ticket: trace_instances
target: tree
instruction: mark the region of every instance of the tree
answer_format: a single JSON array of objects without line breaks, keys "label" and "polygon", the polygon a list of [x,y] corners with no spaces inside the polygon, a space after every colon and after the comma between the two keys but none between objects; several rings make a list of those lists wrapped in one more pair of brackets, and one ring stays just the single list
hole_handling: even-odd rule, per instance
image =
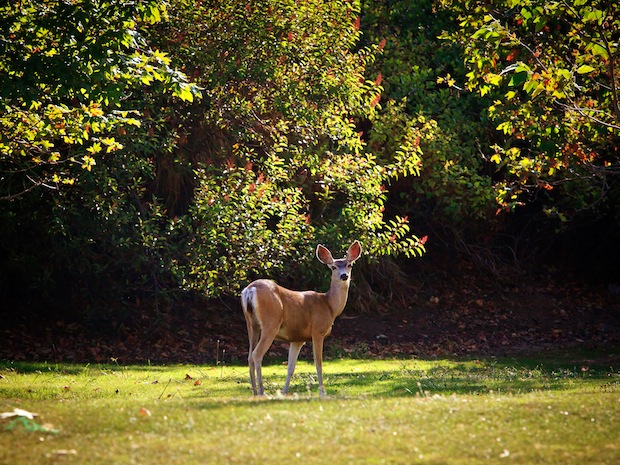
[{"label": "tree", "polygon": [[0,45],[3,59],[0,65],[0,121],[2,129],[0,148],[2,155],[3,174],[0,180],[0,197],[8,200],[16,198],[38,187],[53,189],[72,184],[91,174],[98,158],[113,157],[130,143],[136,134],[126,136],[148,120],[143,112],[145,100],[166,93],[189,101],[199,93],[197,87],[188,83],[186,77],[169,66],[170,59],[156,50],[151,49],[140,30],[159,21],[166,12],[165,5],[161,0],[144,0],[137,2],[117,0],[85,0],[78,2],[42,3],[31,1],[0,7],[0,23],[5,36]]},{"label": "tree", "polygon": [[313,276],[314,262],[305,259],[319,240],[335,247],[360,238],[369,258],[395,254],[418,255],[424,251],[423,241],[410,234],[407,217],[384,216],[387,183],[394,177],[416,174],[419,161],[417,147],[405,147],[389,160],[378,160],[360,136],[357,121],[374,116],[381,88],[377,82],[364,80],[364,71],[379,49],[378,44],[356,49],[359,36],[359,2],[351,1],[282,3],[277,1],[225,2],[86,0],[78,2],[20,2],[20,10],[1,9],[2,27],[10,33],[2,44],[7,59],[0,66],[2,85],[2,164],[0,217],[5,239],[0,270],[18,287],[34,286],[90,300],[155,296],[180,289],[198,290],[208,297],[235,292],[251,274],[278,273],[279,277]]},{"label": "tree", "polygon": [[390,189],[390,207],[401,212],[407,212],[419,222],[426,223],[446,240],[467,241],[489,230],[489,222],[494,221],[495,199],[487,161],[480,156],[480,143],[488,137],[489,129],[483,118],[484,100],[473,94],[461,91],[437,80],[440,75],[464,76],[465,72],[458,46],[438,39],[443,30],[455,28],[454,12],[438,8],[437,2],[430,0],[410,1],[368,1],[363,3],[362,24],[365,40],[370,43],[383,40],[386,44],[384,51],[371,66],[370,75],[377,76],[384,88],[381,106],[369,132],[369,144],[380,158],[389,158],[403,140],[419,148],[421,162],[419,179],[404,178],[394,182]]},{"label": "tree", "polygon": [[488,159],[496,163],[502,179],[496,183],[497,198],[501,208],[511,209],[536,196],[545,199],[546,211],[565,219],[587,209],[611,207],[618,202],[618,175],[620,171],[620,112],[618,92],[618,32],[620,25],[620,8],[617,3],[603,0],[564,2],[500,0],[491,2],[469,1],[463,2],[441,1],[444,7],[460,12],[460,29],[444,35],[463,47],[466,64],[470,70],[464,87],[481,95],[493,94],[495,102],[488,107],[488,113],[504,136],[501,142],[485,149]]},{"label": "tree", "polygon": [[204,90],[204,99],[196,103],[189,114],[177,114],[187,131],[176,157],[195,166],[195,179],[185,184],[194,190],[187,209],[191,235],[185,279],[187,286],[214,295],[235,291],[252,276],[275,273],[281,279],[300,282],[300,274],[322,276],[309,252],[320,242],[343,246],[358,238],[370,257],[398,254],[415,255],[423,252],[423,243],[410,234],[406,217],[383,218],[387,184],[394,176],[416,174],[419,160],[416,147],[405,148],[391,160],[378,160],[361,137],[356,122],[374,116],[381,88],[377,82],[364,80],[366,68],[380,48],[376,43],[354,50],[360,37],[358,1],[334,1],[276,2],[265,0],[254,2],[172,2],[170,23],[161,29],[160,46],[183,64]]},{"label": "tree", "polygon": [[0,24],[4,34],[0,45],[0,186],[0,221],[4,241],[1,247],[3,284],[9,296],[16,296],[18,290],[38,289],[41,294],[53,290],[70,295],[95,298],[99,295],[128,294],[146,286],[152,289],[163,268],[156,255],[162,248],[153,246],[154,235],[164,239],[170,232],[167,221],[162,221],[162,208],[149,197],[148,181],[153,177],[152,157],[155,153],[169,151],[175,135],[167,126],[164,102],[180,105],[199,96],[199,90],[184,74],[171,67],[169,57],[151,47],[147,39],[149,28],[166,16],[166,4],[158,0],[85,0],[77,2],[47,2],[25,1],[0,7]]}]

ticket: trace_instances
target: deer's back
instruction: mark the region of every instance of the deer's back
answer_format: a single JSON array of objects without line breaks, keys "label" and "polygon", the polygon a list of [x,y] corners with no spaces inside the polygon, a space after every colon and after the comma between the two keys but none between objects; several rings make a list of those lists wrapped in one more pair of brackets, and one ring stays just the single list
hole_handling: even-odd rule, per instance
[{"label": "deer's back", "polygon": [[330,308],[325,295],[314,291],[293,291],[283,287],[271,280],[261,279],[251,283],[246,289],[251,289],[255,299],[252,303],[255,319],[261,326],[273,324],[279,328],[276,338],[281,340],[298,342],[311,340],[313,333],[329,334],[333,321]]}]

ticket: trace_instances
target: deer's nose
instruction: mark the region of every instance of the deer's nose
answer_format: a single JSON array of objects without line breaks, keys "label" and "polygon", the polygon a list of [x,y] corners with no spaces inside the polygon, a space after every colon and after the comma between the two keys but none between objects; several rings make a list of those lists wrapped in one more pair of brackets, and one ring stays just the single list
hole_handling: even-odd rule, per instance
[{"label": "deer's nose", "polygon": [[340,276],[340,279],[344,281],[346,281],[348,278],[348,274],[344,273],[343,272]]}]

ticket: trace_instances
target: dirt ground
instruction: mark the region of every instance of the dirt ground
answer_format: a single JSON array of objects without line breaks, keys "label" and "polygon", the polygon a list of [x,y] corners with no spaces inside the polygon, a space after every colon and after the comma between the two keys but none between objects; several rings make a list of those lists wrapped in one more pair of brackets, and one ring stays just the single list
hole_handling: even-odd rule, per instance
[{"label": "dirt ground", "polygon": [[[457,266],[424,267],[395,283],[394,288],[373,290],[373,282],[358,280],[351,289],[348,306],[336,322],[325,346],[326,359],[345,356],[485,357],[579,348],[590,350],[620,348],[620,285],[587,285],[571,279],[548,279],[544,275],[505,279],[483,274],[469,264]],[[247,339],[244,319],[237,299],[231,298],[207,303],[191,300],[176,304],[134,302],[120,306],[112,317],[100,318],[94,308],[86,321],[67,319],[61,309],[45,309],[32,305],[0,323],[0,359],[60,362],[135,363],[229,363],[247,360]],[[267,356],[275,358],[286,356],[287,344],[275,343]],[[312,358],[310,347],[304,347],[301,357]],[[374,310],[368,296],[374,292],[377,304]]]}]

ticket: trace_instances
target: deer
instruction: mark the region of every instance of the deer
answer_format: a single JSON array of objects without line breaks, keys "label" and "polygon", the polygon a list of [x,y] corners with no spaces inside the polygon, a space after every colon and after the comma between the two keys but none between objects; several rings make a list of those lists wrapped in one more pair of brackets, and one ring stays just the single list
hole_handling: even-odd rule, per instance
[{"label": "deer", "polygon": [[300,351],[306,342],[312,342],[320,398],[326,397],[323,383],[322,368],[323,346],[325,337],[330,334],[335,320],[343,311],[347,301],[353,264],[362,254],[361,244],[356,240],[350,246],[345,257],[341,259],[334,259],[331,252],[323,245],[317,245],[316,258],[331,269],[331,281],[329,290],[324,293],[311,290],[303,291],[294,291],[278,285],[275,281],[267,279],[259,279],[250,283],[241,293],[241,303],[247,326],[249,345],[248,361],[251,385],[254,396],[265,396],[262,369],[263,358],[274,340],[289,342],[287,375],[282,394],[287,394]]}]

